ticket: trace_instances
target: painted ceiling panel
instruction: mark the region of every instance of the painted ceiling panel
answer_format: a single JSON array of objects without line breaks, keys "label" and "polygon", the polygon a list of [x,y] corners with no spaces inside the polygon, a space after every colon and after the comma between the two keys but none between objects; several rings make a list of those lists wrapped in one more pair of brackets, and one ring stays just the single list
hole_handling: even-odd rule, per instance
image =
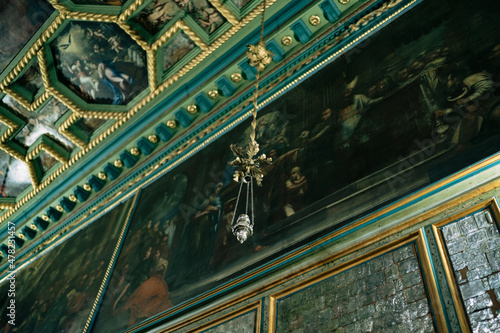
[{"label": "painted ceiling panel", "polygon": [[2,73],[7,66],[21,49],[45,22],[49,17],[53,11],[53,9],[46,0],[17,0],[15,1],[2,1],[0,4],[0,15],[2,18],[0,22],[0,71]]},{"label": "painted ceiling panel", "polygon": [[28,169],[25,163],[0,150],[0,197],[16,197],[31,185],[31,181]]},{"label": "painted ceiling panel", "polygon": [[144,51],[122,30],[116,24],[97,22],[77,22],[73,21],[66,25],[50,46],[55,60],[58,79],[85,101],[91,103],[121,105],[127,103],[147,87],[146,55]]}]

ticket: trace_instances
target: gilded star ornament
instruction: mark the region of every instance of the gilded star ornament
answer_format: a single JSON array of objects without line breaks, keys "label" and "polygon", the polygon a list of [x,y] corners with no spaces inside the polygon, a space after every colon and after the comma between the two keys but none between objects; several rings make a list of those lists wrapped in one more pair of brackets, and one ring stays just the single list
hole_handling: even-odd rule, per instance
[{"label": "gilded star ornament", "polygon": [[255,141],[251,141],[246,149],[246,157],[244,150],[240,147],[233,144],[229,146],[236,158],[232,161],[228,163],[237,168],[233,176],[233,180],[237,182],[243,181],[245,176],[250,175],[255,179],[258,186],[262,186],[262,181],[264,176],[261,169],[261,164],[271,164],[272,159],[263,154],[257,157],[256,156],[259,151],[259,144]]},{"label": "gilded star ornament", "polygon": [[249,60],[250,65],[254,66],[259,72],[264,70],[266,66],[270,64],[272,60],[274,53],[266,49],[265,41],[261,40],[255,45],[247,45],[248,49],[246,53]]}]

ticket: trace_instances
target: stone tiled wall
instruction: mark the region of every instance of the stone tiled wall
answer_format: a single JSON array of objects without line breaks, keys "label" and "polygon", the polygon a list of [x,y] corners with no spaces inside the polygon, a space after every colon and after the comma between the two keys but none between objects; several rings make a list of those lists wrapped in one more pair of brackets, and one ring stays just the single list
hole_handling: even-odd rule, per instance
[{"label": "stone tiled wall", "polygon": [[394,332],[433,332],[434,328],[429,305],[423,283],[418,261],[412,243],[357,266],[279,300],[277,308],[277,332],[366,332],[390,330]]},{"label": "stone tiled wall", "polygon": [[247,313],[232,319],[219,325],[202,332],[211,333],[254,333],[256,324],[255,322],[256,318],[256,311],[251,312]]},{"label": "stone tiled wall", "polygon": [[498,229],[489,211],[485,210],[469,216],[442,227],[443,236],[450,259],[470,323],[474,332],[500,332],[500,237]]}]

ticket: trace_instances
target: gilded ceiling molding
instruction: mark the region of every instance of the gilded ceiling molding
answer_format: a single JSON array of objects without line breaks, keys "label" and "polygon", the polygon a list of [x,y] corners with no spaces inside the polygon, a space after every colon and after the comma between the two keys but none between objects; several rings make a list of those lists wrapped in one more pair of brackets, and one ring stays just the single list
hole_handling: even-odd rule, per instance
[{"label": "gilded ceiling molding", "polygon": [[131,15],[141,6],[143,5],[143,3],[147,0],[137,0],[134,2],[118,16],[118,23],[123,22],[125,22],[129,17]]},{"label": "gilded ceiling molding", "polygon": [[117,21],[119,16],[115,15],[105,14],[98,13],[78,12],[77,12],[72,11],[67,13],[67,18],[71,19],[88,21],[103,22],[108,22],[113,23]]},{"label": "gilded ceiling molding", "polygon": [[191,28],[189,25],[184,22],[185,21],[181,19],[177,21],[175,25],[182,29],[185,34],[189,36],[191,40],[203,50],[206,50],[209,46],[204,42],[202,38],[197,35]]},{"label": "gilded ceiling molding", "polygon": [[39,186],[39,182],[34,165],[32,161],[27,159],[25,159],[26,164],[28,168],[28,172],[32,183],[33,188],[35,189]]},{"label": "gilded ceiling molding", "polygon": [[125,22],[118,19],[117,23],[120,27],[122,29],[143,49],[146,51],[149,51],[151,47],[148,43],[142,36],[126,23]]},{"label": "gilded ceiling molding", "polygon": [[27,110],[31,111],[31,103],[20,94],[14,90],[9,87],[5,87],[7,88],[4,88],[4,92],[14,99],[17,102],[24,108]]},{"label": "gilded ceiling molding", "polygon": [[[229,29],[220,37],[208,46],[208,48],[204,50],[200,53],[192,60],[164,82],[158,87],[160,93],[163,91],[196,66],[209,55],[223,44],[237,32],[253,20],[259,15],[263,12],[264,7],[263,3],[258,6],[251,12],[243,18],[237,26],[233,26]],[[270,0],[266,2],[266,9],[277,1],[278,0]]]},{"label": "gilded ceiling molding", "polygon": [[147,65],[148,73],[149,87],[151,91],[155,91],[158,85],[158,80],[156,68],[157,64],[156,59],[156,51],[155,51],[151,49],[147,51]]},{"label": "gilded ceiling molding", "polygon": [[32,111],[31,112],[35,111],[49,98],[50,94],[46,91],[43,93],[34,101],[32,103],[25,98],[20,94],[14,90],[7,86],[4,90],[5,93],[11,97],[17,102],[24,108],[28,111]]},{"label": "gilded ceiling molding", "polygon": [[31,161],[43,150],[51,155],[57,160],[62,163],[67,163],[67,158],[45,143],[42,142],[26,155],[25,160],[26,162]]},{"label": "gilded ceiling molding", "polygon": [[25,157],[19,152],[15,149],[4,143],[0,143],[0,149],[4,150],[5,152],[22,161],[26,160],[25,159]]},{"label": "gilded ceiling molding", "polygon": [[30,111],[36,111],[50,96],[49,92],[48,91],[44,91],[40,97],[36,99],[32,104],[31,102],[30,108],[27,110]]},{"label": "gilded ceiling molding", "polygon": [[37,54],[44,44],[49,38],[59,27],[65,19],[65,14],[60,13],[30,48],[19,62],[3,80],[0,84],[0,90],[4,90],[21,72]]},{"label": "gilded ceiling molding", "polygon": [[45,91],[49,93],[53,96],[70,110],[74,113],[81,115],[80,108],[78,105],[69,98],[64,95],[51,85],[49,71],[47,62],[46,55],[42,48],[38,53],[38,60],[40,71],[45,89]]},{"label": "gilded ceiling molding", "polygon": [[[0,122],[4,123],[8,127],[4,134],[0,137],[0,144],[3,143],[8,140],[9,137],[18,129],[19,125],[15,122],[6,117],[1,114],[0,115]],[[0,147],[1,149],[1,144]]]},{"label": "gilded ceiling molding", "polygon": [[70,131],[68,130],[70,126],[74,123],[80,118],[77,114],[72,112],[70,116],[58,127],[58,131],[65,136],[70,139],[71,143],[72,142],[82,149],[84,149],[87,147],[87,143]]},{"label": "gilded ceiling molding", "polygon": [[46,58],[46,54],[44,48],[42,48],[37,52],[37,57],[39,65],[40,72],[42,79],[43,84],[45,88],[45,92],[48,92],[48,88],[51,86],[50,81],[50,77],[49,75],[47,62]]},{"label": "gilded ceiling molding", "polygon": [[67,14],[66,13],[70,11],[64,5],[60,4],[58,0],[48,0],[51,5],[57,10],[61,13]]},{"label": "gilded ceiling molding", "polygon": [[221,0],[209,0],[209,1],[217,10],[218,11],[234,26],[239,24],[239,21],[232,11],[227,8],[222,2]]}]

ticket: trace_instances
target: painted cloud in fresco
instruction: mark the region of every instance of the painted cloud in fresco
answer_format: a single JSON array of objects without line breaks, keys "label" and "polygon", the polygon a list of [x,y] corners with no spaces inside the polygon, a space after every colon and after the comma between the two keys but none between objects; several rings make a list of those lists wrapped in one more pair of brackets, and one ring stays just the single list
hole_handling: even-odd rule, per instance
[{"label": "painted cloud in fresco", "polygon": [[71,22],[54,41],[51,46],[54,54],[59,79],[84,100],[90,103],[109,104],[119,105],[127,103],[141,92],[147,88],[147,73],[145,52],[122,30],[117,25],[110,23],[88,22]]},{"label": "painted cloud in fresco", "polygon": [[163,49],[163,65],[164,71],[168,70],[171,67],[185,56],[189,51],[193,49],[196,45],[185,33],[181,32],[175,35],[167,44]]},{"label": "painted cloud in fresco", "polygon": [[54,124],[64,113],[68,111],[67,107],[54,99],[49,100],[43,108],[37,112],[31,112],[26,110],[9,96],[5,96],[1,101],[22,115],[23,118],[27,119],[27,123],[15,137],[18,142],[28,147],[32,145],[43,134],[49,135],[56,139],[69,151],[70,151],[76,147],[73,143],[58,132],[56,127]]},{"label": "painted cloud in fresco", "polygon": [[31,181],[27,167],[25,163],[11,156],[2,150],[0,150],[0,197],[16,197],[24,190],[31,185]]}]

